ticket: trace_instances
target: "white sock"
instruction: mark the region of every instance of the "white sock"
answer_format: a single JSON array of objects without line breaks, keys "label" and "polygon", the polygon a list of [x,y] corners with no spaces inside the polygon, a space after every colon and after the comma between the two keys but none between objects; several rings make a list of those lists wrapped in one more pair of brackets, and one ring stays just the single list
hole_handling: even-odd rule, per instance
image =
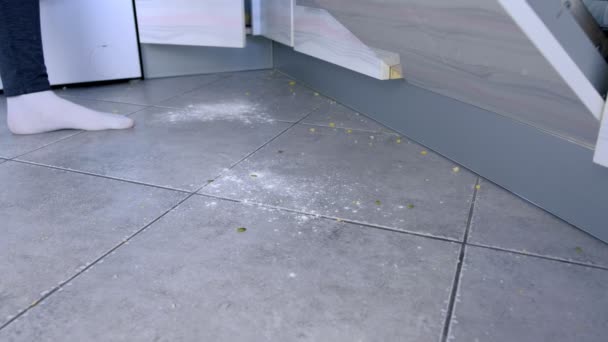
[{"label": "white sock", "polygon": [[57,96],[51,90],[11,97],[7,97],[7,124],[10,131],[15,134],[33,134],[65,129],[99,130],[114,129],[124,129],[133,127],[134,123],[130,118],[120,115],[95,111],[73,103]]}]

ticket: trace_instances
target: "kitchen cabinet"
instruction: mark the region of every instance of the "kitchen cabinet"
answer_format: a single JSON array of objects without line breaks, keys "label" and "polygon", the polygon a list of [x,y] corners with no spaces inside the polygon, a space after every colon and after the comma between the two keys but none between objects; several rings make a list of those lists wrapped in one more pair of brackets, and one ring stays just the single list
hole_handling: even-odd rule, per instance
[{"label": "kitchen cabinet", "polygon": [[137,34],[132,1],[116,0],[41,0],[41,25],[45,59],[50,81],[52,85],[134,78],[141,78],[141,71],[137,40]]}]

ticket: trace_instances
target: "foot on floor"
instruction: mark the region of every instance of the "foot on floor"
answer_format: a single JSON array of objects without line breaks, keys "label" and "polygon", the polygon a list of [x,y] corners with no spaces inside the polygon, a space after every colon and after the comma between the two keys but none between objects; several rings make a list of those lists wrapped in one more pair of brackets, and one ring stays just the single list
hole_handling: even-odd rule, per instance
[{"label": "foot on floor", "polygon": [[15,134],[33,134],[65,129],[79,129],[91,131],[113,129],[125,129],[133,127],[134,121],[127,117],[120,115],[95,111],[73,103],[56,95],[51,91],[44,91],[7,98],[7,124],[10,131]]}]

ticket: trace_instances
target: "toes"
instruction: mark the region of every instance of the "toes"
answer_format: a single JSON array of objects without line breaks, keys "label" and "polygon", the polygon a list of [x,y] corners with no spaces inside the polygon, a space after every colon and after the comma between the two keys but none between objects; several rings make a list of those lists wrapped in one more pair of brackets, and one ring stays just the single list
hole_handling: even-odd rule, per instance
[{"label": "toes", "polygon": [[117,118],[114,122],[113,129],[126,129],[131,128],[133,127],[135,123],[133,119],[126,117],[119,117],[121,118]]}]

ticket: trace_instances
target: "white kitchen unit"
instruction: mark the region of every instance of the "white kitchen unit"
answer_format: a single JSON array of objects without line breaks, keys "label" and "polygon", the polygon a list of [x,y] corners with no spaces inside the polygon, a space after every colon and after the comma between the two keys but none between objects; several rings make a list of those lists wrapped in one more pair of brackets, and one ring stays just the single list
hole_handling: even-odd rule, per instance
[{"label": "white kitchen unit", "polygon": [[294,47],[296,51],[306,54],[380,80],[398,79],[402,78],[400,58],[398,54],[383,50],[374,48],[365,44],[326,10],[319,8],[303,6],[295,6],[294,33]]},{"label": "white kitchen unit", "polygon": [[594,162],[598,164],[603,166],[608,167],[608,104],[604,109],[603,118],[601,122],[599,135],[594,155]]},{"label": "white kitchen unit", "polygon": [[254,35],[262,35],[277,42],[294,47],[294,20],[295,0],[252,0],[252,22]]},{"label": "white kitchen unit", "polygon": [[50,81],[52,85],[134,78],[141,78],[141,71],[133,6],[131,1],[119,0],[41,0],[41,22],[44,53]]},{"label": "white kitchen unit", "polygon": [[228,47],[240,48],[245,47],[246,42],[245,15],[244,0],[136,0],[137,14],[140,37],[140,42],[144,44],[156,44]]},{"label": "white kitchen unit", "polygon": [[377,79],[384,80],[402,78],[402,71],[399,54],[367,46],[337,20],[327,11],[316,7],[296,6],[296,0],[252,0],[252,17],[253,35],[260,35],[285,45],[292,47],[297,51],[351,70]]}]

